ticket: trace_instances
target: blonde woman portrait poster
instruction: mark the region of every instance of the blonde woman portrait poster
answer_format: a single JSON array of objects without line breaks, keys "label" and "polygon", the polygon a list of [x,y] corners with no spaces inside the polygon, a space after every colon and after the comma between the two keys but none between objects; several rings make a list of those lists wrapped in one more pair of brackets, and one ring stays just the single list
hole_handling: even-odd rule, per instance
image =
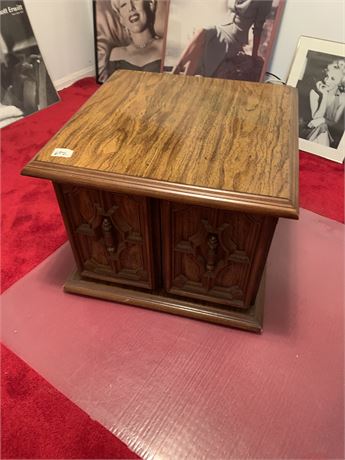
[{"label": "blonde woman portrait poster", "polygon": [[163,53],[163,40],[167,22],[167,17],[169,4],[167,0],[94,0],[94,18],[96,49],[97,81],[104,82],[114,72],[119,69],[140,70],[155,72],[161,72]]}]

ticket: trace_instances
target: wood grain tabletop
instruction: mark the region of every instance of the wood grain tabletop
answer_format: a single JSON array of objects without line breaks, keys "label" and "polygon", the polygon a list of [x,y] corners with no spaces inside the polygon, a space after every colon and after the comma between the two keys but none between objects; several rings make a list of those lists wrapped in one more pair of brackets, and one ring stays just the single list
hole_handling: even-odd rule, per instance
[{"label": "wood grain tabletop", "polygon": [[[268,197],[289,201],[294,206],[298,177],[297,96],[294,87],[206,78],[130,71],[118,71],[94,94],[63,128],[48,142],[35,159],[36,163],[54,165],[60,170],[64,167],[75,170],[89,170],[162,183],[168,188],[170,183],[228,192]],[[73,150],[72,158],[51,157],[54,148],[67,148]]]}]

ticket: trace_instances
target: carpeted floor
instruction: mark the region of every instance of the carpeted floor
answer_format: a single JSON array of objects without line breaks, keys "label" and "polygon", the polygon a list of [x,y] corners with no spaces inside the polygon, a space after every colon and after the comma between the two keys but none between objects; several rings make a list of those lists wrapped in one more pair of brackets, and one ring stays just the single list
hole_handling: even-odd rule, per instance
[{"label": "carpeted floor", "polygon": [[3,294],[4,342],[59,390],[88,414],[116,435],[139,455],[146,459],[210,460],[245,459],[341,459],[344,451],[344,393],[343,389],[344,361],[344,311],[342,299],[343,269],[343,225],[301,208],[300,221],[281,219],[274,236],[266,269],[264,332],[260,335],[145,309],[64,293],[60,288],[75,266],[71,249],[66,243]]},{"label": "carpeted floor", "polygon": [[[51,185],[46,181],[20,176],[20,170],[88,98],[98,88],[93,79],[87,78],[60,92],[62,102],[3,129],[2,136],[2,292],[31,270],[55,250],[67,239]],[[117,458],[114,443],[118,443],[119,455],[123,457],[125,446],[108,432],[96,434],[98,429],[88,416],[71,403],[8,350],[3,353],[3,372],[9,372],[3,391],[2,399],[4,420],[2,426],[3,452],[7,458],[106,458]],[[300,205],[322,215],[343,222],[344,218],[344,179],[343,166],[309,154],[301,152],[300,159]],[[25,390],[26,394],[25,411],[21,409],[24,402],[20,392],[8,391],[8,382],[19,381],[25,375],[26,383]],[[54,436],[49,438],[49,426],[58,418],[62,423],[54,425]],[[95,434],[94,442],[86,443],[83,439],[91,433]],[[39,404],[44,400],[51,411],[39,410]],[[131,452],[127,450],[124,458],[135,458]],[[36,393],[38,384],[41,393],[38,399]],[[98,440],[102,445],[97,451]],[[61,414],[49,418],[55,412]]]},{"label": "carpeted floor", "polygon": [[344,164],[339,164],[305,152],[300,152],[300,206],[321,215],[340,222],[344,222]]},{"label": "carpeted floor", "polygon": [[[69,119],[94,92],[98,87],[93,78],[86,78],[60,92],[61,102],[17,122],[1,130],[1,143],[2,165],[1,180],[2,198],[2,268],[1,286],[3,291],[37,265],[61,245],[67,238],[51,184],[49,181],[20,176],[21,169]],[[38,235],[45,234],[45,238],[39,239]]]},{"label": "carpeted floor", "polygon": [[1,458],[29,459],[75,459],[79,458],[110,459],[133,459],[140,458],[133,453],[119,440],[97,422],[91,420],[89,416],[47,382],[36,372],[27,365],[8,349],[2,345],[1,349],[2,369],[1,381],[2,399],[1,415],[2,435],[2,447]]},{"label": "carpeted floor", "polygon": [[[60,92],[62,102],[2,129],[1,138],[2,169],[1,173],[2,209],[1,287],[2,292],[31,270],[52,253],[67,239],[51,183],[46,181],[20,176],[21,169],[62,126],[98,87],[93,78],[87,78]],[[1,425],[1,438],[2,458],[125,458],[138,458],[118,439],[96,422],[60,393],[8,349],[2,346]]]}]

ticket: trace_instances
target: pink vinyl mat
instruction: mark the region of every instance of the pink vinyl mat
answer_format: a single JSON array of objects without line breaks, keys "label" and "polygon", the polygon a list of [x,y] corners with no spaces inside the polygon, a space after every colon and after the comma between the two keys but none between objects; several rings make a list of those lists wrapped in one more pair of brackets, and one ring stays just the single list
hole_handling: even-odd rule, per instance
[{"label": "pink vinyl mat", "polygon": [[264,332],[260,335],[139,308],[63,293],[62,284],[73,269],[74,264],[69,246],[64,245],[37,268],[6,291],[2,297],[2,341],[6,345],[81,408],[111,431],[145,459],[332,458],[344,457],[344,322],[343,295],[344,273],[343,258],[344,248],[343,225],[302,209],[300,221],[280,220],[272,246],[267,267]]}]

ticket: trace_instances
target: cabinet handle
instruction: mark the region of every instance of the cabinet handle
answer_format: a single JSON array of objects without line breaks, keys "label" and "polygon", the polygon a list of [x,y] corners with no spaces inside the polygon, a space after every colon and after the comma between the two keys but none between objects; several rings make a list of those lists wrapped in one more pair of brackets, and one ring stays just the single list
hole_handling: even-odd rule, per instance
[{"label": "cabinet handle", "polygon": [[115,243],[112,230],[113,230],[113,227],[111,222],[108,218],[104,218],[102,224],[102,231],[106,248],[109,253],[114,253],[115,251]]},{"label": "cabinet handle", "polygon": [[219,244],[218,240],[217,235],[213,234],[209,234],[207,241],[208,249],[206,265],[206,269],[208,272],[212,272],[215,268],[216,263],[217,249]]}]

